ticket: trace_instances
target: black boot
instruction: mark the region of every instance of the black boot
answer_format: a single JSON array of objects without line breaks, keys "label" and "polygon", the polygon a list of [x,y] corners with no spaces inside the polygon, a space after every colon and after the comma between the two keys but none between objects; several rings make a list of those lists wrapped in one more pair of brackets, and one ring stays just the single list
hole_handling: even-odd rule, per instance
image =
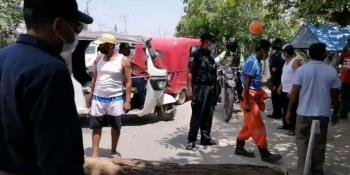
[{"label": "black boot", "polygon": [[256,155],[252,152],[248,152],[250,151],[245,150],[244,145],[245,147],[245,141],[241,141],[237,139],[235,154],[238,155],[245,156],[250,158],[254,158],[255,156]]},{"label": "black boot", "polygon": [[260,153],[262,161],[263,161],[271,163],[275,163],[281,159],[283,157],[279,154],[273,154],[269,152],[266,148],[259,148]]},{"label": "black boot", "polygon": [[188,142],[188,144],[186,146],[186,150],[193,150],[195,147],[195,142]]}]

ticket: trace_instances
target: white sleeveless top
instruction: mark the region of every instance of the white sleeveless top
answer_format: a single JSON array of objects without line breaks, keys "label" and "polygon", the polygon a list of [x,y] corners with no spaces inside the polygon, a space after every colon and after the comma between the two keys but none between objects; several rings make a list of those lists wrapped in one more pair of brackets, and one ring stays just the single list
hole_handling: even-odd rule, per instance
[{"label": "white sleeveless top", "polygon": [[114,59],[106,62],[104,59],[105,56],[103,56],[98,60],[97,67],[97,75],[94,92],[93,94],[100,97],[109,98],[123,95],[124,91],[124,84],[123,67],[122,65],[125,58],[125,56],[121,54],[118,54],[117,58]]},{"label": "white sleeveless top", "polygon": [[295,72],[293,68],[293,64],[296,59],[297,58],[293,58],[289,63],[285,63],[283,67],[281,81],[282,87],[282,91],[286,93],[290,93],[291,90],[293,85],[294,78]]}]

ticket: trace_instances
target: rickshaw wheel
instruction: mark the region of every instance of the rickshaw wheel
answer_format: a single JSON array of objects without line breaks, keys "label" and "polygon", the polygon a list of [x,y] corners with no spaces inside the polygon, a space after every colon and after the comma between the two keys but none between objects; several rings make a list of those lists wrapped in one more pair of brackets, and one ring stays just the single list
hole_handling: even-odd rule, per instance
[{"label": "rickshaw wheel", "polygon": [[158,120],[163,121],[169,121],[174,120],[175,114],[175,109],[174,104],[164,104],[166,105],[158,106],[157,106],[155,110],[156,114],[157,114]]},{"label": "rickshaw wheel", "polygon": [[185,103],[187,98],[187,95],[186,90],[182,90],[179,95],[179,98],[176,103],[177,105],[181,105]]}]

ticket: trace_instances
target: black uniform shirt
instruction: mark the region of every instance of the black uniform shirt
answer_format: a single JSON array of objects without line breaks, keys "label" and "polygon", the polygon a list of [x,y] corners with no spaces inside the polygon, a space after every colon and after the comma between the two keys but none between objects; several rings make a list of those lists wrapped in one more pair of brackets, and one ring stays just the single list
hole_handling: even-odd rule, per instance
[{"label": "black uniform shirt", "polygon": [[192,78],[192,83],[194,84],[213,85],[216,83],[217,73],[217,65],[215,64],[215,60],[213,59],[211,55],[211,51],[207,49],[199,48],[191,54],[191,59],[189,63],[189,67],[191,68]]},{"label": "black uniform shirt", "polygon": [[281,83],[281,79],[283,66],[285,61],[282,58],[282,52],[281,50],[277,50],[274,54],[271,55],[270,60],[270,67],[271,83],[274,85],[279,86]]},{"label": "black uniform shirt", "polygon": [[69,72],[64,60],[43,41],[28,35],[21,35],[15,44],[0,50],[0,170],[15,174],[28,174],[65,175],[69,174],[82,175],[83,171],[84,156],[82,140],[82,135],[75,104],[73,87]]}]

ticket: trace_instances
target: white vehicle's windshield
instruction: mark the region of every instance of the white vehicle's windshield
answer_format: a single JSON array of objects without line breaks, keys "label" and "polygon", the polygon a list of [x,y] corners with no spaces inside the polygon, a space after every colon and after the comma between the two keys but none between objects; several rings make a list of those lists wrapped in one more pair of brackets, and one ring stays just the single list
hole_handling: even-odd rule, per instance
[{"label": "white vehicle's windshield", "polygon": [[86,48],[85,54],[95,54],[96,50],[96,46],[88,46],[87,50]]}]

